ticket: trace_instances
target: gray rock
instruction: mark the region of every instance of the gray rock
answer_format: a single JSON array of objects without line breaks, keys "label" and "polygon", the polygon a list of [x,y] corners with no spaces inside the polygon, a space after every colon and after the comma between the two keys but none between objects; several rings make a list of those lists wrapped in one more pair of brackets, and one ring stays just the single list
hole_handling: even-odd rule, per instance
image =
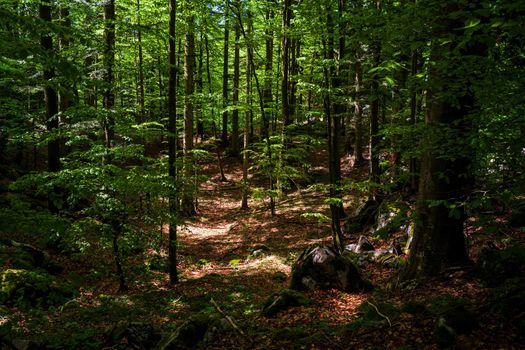
[{"label": "gray rock", "polygon": [[358,268],[351,259],[336,252],[333,248],[326,246],[309,247],[302,253],[293,266],[290,288],[296,290],[301,290],[319,288],[333,288],[344,291],[349,291],[368,290],[372,288],[371,283],[363,278]]},{"label": "gray rock", "polygon": [[364,236],[360,236],[357,243],[355,244],[350,244],[345,247],[345,250],[355,253],[360,253],[365,252],[374,251],[375,249],[371,242]]}]

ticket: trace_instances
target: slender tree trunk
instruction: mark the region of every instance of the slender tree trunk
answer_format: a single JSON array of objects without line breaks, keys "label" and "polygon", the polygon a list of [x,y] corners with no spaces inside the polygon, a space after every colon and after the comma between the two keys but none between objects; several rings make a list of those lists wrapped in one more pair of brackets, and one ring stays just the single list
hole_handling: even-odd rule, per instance
[{"label": "slender tree trunk", "polygon": [[290,46],[290,36],[289,32],[291,19],[291,0],[283,0],[282,27],[283,32],[281,50],[281,60],[282,64],[281,75],[281,93],[282,113],[284,125],[287,126],[291,124],[290,113],[290,108],[289,101],[290,103],[289,90],[289,74],[290,62],[289,58]]},{"label": "slender tree trunk", "polygon": [[[229,0],[225,0],[226,4],[225,5],[224,15],[225,21],[224,26],[224,36],[223,59],[223,82],[222,86],[223,108],[225,109],[228,105],[228,73],[229,69],[228,65],[229,49]],[[228,112],[223,110],[222,117],[222,133],[221,140],[223,145],[228,145]]]},{"label": "slender tree trunk", "polygon": [[[54,67],[47,65],[44,69],[44,78],[45,84],[44,89],[46,116],[46,124],[47,130],[51,133],[58,131],[59,125],[57,116],[58,110],[57,91],[51,86],[51,82],[55,75]],[[48,142],[48,172],[54,172],[60,170],[60,156],[59,139],[55,136],[52,140]],[[42,47],[49,57],[53,57],[53,40],[50,33],[45,33],[40,39]],[[52,12],[51,3],[42,2],[39,6],[39,14],[41,19],[47,22],[51,22],[52,18]]]},{"label": "slender tree trunk", "polygon": [[[104,6],[104,10],[105,28],[104,32],[105,36],[104,61],[105,74],[104,79],[105,86],[103,96],[103,106],[106,111],[106,117],[104,123],[104,129],[106,153],[104,161],[108,163],[112,160],[109,151],[113,146],[115,121],[112,114],[115,105],[114,84],[114,76],[113,71],[115,63],[115,54],[114,50],[115,44],[115,4],[114,0],[107,0]],[[121,233],[121,226],[116,223],[112,223],[113,245],[113,251],[117,274],[119,278],[119,290],[122,291],[127,289],[125,282],[124,274],[121,262],[120,253],[118,243],[118,238]]]},{"label": "slender tree trunk", "polygon": [[[235,38],[234,61],[234,71],[233,82],[232,101],[234,106],[237,106],[239,102],[239,92],[240,58],[240,46],[239,42],[240,38],[240,28],[238,22],[236,22],[235,26]],[[239,111],[236,107],[232,113],[232,122],[231,153],[233,157],[238,157],[240,153],[239,128]],[[238,7],[240,3],[236,2],[236,6]]]},{"label": "slender tree trunk", "polygon": [[[380,100],[379,81],[377,76],[373,76],[371,84],[371,98],[370,105],[371,103],[370,126],[370,140],[369,144],[370,158],[370,180],[374,183],[380,183],[379,175],[380,177],[379,160],[379,143],[380,139],[379,132],[379,116]],[[372,51],[374,68],[380,66],[380,57],[381,47],[378,39],[376,38],[372,44]],[[376,0],[376,7],[379,15],[381,8],[381,4],[380,0]],[[377,190],[373,190],[371,195],[375,198],[378,195]]]},{"label": "slender tree trunk", "polygon": [[[209,96],[212,96],[213,93],[210,66],[210,56],[208,38],[209,37],[205,36],[206,63],[206,71],[207,75],[208,87]],[[228,180],[225,176],[221,156],[220,149],[217,144],[215,148],[216,151],[218,167],[220,172],[220,177],[221,175],[220,181],[224,182]],[[212,124],[215,139],[217,139],[217,133],[215,119],[215,110],[212,103],[211,111],[213,123]]]},{"label": "slender tree trunk", "polygon": [[170,178],[169,201],[169,216],[170,220],[169,225],[169,269],[170,283],[175,285],[178,281],[177,260],[177,226],[178,202],[176,190],[177,186],[176,173],[176,164],[177,152],[176,147],[177,141],[176,118],[176,85],[177,77],[175,37],[176,9],[177,5],[176,0],[169,0],[169,49],[168,58],[169,66],[168,70],[169,74],[168,89],[168,115],[169,119],[168,126],[168,146],[169,150],[168,167],[168,173]]},{"label": "slender tree trunk", "polygon": [[355,161],[354,165],[359,166],[364,163],[363,150],[363,128],[362,121],[363,117],[362,92],[361,93],[362,85],[362,72],[361,57],[358,53],[354,67],[355,71],[355,99],[354,106],[355,128]]},{"label": "slender tree trunk", "polygon": [[327,90],[324,95],[324,107],[327,121],[328,137],[329,163],[330,189],[330,202],[332,234],[334,249],[341,253],[344,249],[343,235],[340,225],[340,221],[343,213],[340,186],[341,175],[340,164],[339,137],[341,127],[340,116],[336,114],[340,112],[336,102],[333,107],[329,90],[337,87],[339,81],[334,72],[335,59],[334,54],[335,49],[334,30],[333,21],[330,8],[327,8],[327,28],[328,38],[325,47],[325,57],[330,64],[330,68],[325,68],[324,73],[325,87]]},{"label": "slender tree trunk", "polygon": [[[250,46],[252,50],[248,50],[248,56],[250,61],[251,67],[251,71],[253,75],[259,99],[259,104],[261,115],[263,120],[267,120],[266,114],[265,103],[264,95],[263,90],[259,81],[253,56],[253,47]],[[275,200],[273,194],[273,192],[275,189],[271,170],[269,174],[270,190],[272,193],[270,196],[270,205],[271,215],[274,216],[275,214]],[[270,140],[269,133],[265,134],[265,139],[267,147],[267,152],[268,160],[269,164],[273,164],[272,161],[272,156]],[[238,12],[236,16],[244,39],[247,40],[247,35],[242,22],[242,18]]]},{"label": "slender tree trunk", "polygon": [[195,190],[193,184],[189,181],[193,176],[193,172],[194,164],[192,150],[193,152],[193,121],[194,115],[193,105],[194,81],[193,76],[194,52],[195,48],[194,41],[194,18],[191,14],[188,18],[187,29],[185,36],[184,59],[184,73],[185,89],[184,112],[184,134],[183,143],[184,165],[184,170],[185,186],[182,201],[182,208],[184,215],[189,216],[196,214],[195,203]]},{"label": "slender tree trunk", "polygon": [[139,123],[143,123],[145,116],[145,99],[144,80],[143,57],[142,37],[141,18],[140,0],[137,0],[137,22],[138,54],[139,85],[139,106],[140,108],[139,117],[137,121]]},{"label": "slender tree trunk", "polygon": [[115,104],[115,96],[113,90],[114,78],[113,73],[115,58],[114,48],[115,42],[115,4],[114,0],[107,0],[104,6],[105,30],[104,64],[105,72],[104,82],[105,84],[103,98],[103,105],[106,110],[107,116],[104,122],[105,145],[107,149],[111,148],[113,143],[115,122],[112,114]]},{"label": "slender tree trunk", "polygon": [[118,277],[119,281],[119,291],[125,291],[128,289],[127,286],[124,271],[122,266],[121,255],[118,243],[118,239],[122,232],[122,223],[118,222],[113,222],[111,226],[112,227],[113,235],[112,244],[114,260],[116,268],[116,273]]},{"label": "slender tree trunk", "polygon": [[[73,93],[73,87],[67,84],[62,86],[62,91],[58,95],[58,103],[60,111],[63,112],[67,110],[72,104],[69,94]],[[62,25],[65,29],[71,29],[71,21],[68,7],[64,4],[60,9],[60,17]],[[61,51],[65,50],[70,46],[70,42],[67,36],[61,36],[59,43],[60,49]]]},{"label": "slender tree trunk", "polygon": [[273,100],[272,91],[273,58],[273,44],[274,40],[270,22],[273,20],[274,14],[272,7],[272,0],[267,0],[266,3],[267,8],[265,17],[267,26],[265,30],[265,65],[264,88],[263,94],[264,106],[266,111],[261,119],[262,122],[260,135],[262,139],[267,139],[270,132],[270,119],[272,115],[271,109]]},{"label": "slender tree trunk", "polygon": [[[248,195],[249,191],[248,176],[248,154],[249,132],[251,123],[250,122],[251,108],[248,107],[251,105],[251,66],[250,57],[253,55],[252,50],[249,44],[247,44],[246,71],[246,103],[247,109],[244,114],[244,134],[243,157],[243,188],[241,209],[248,209]],[[248,33],[250,37],[252,30],[251,19],[249,14]]]},{"label": "slender tree trunk", "polygon": [[[416,157],[410,157],[409,164],[410,188],[414,194],[417,190],[418,172],[418,163]],[[410,122],[414,127],[417,123],[417,89],[414,82],[411,88],[410,115]],[[411,56],[411,75],[413,80],[417,74],[418,70],[418,51],[414,50]]]},{"label": "slender tree trunk", "polygon": [[[203,85],[203,44],[203,34],[201,30],[200,34],[199,47],[198,61],[197,78],[197,92],[200,97],[203,93],[204,86]],[[205,136],[204,133],[203,106],[200,102],[198,106],[197,121],[197,135],[200,139],[200,142],[203,142]]]},{"label": "slender tree trunk", "polygon": [[291,51],[292,55],[291,59],[290,82],[290,101],[289,106],[291,122],[297,121],[297,89],[299,69],[299,63],[300,49],[301,43],[299,38],[295,38],[292,40]]}]

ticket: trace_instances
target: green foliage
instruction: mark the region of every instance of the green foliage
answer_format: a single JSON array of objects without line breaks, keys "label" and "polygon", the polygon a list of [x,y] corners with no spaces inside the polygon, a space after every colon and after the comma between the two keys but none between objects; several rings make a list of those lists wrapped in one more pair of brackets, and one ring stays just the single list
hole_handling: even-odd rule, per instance
[{"label": "green foliage", "polygon": [[67,301],[79,293],[68,283],[52,276],[43,271],[36,270],[6,269],[1,273],[0,278],[1,285],[0,292],[0,303],[3,303],[16,306],[24,309],[28,309],[32,307],[47,307],[64,304]]},{"label": "green foliage", "polygon": [[300,215],[302,216],[300,217],[306,218],[304,219],[316,220],[318,224],[325,223],[327,223],[331,221],[331,219],[325,215],[321,213],[304,213]]}]

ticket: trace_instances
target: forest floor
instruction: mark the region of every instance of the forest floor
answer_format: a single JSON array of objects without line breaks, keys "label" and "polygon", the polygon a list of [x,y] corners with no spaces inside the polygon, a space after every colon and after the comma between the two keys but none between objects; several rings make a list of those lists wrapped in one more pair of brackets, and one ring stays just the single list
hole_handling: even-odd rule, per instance
[{"label": "forest floor", "polygon": [[[12,310],[8,317],[22,337],[45,342],[51,348],[104,348],[109,349],[134,348],[123,338],[117,344],[107,343],[108,335],[120,321],[147,322],[167,333],[172,332],[194,314],[201,312],[216,312],[217,305],[241,330],[233,329],[202,347],[213,349],[429,349],[438,348],[434,334],[437,314],[424,311],[411,311],[409,306],[438,304],[443,299],[465,300],[476,310],[481,310],[492,290],[482,286],[472,274],[465,270],[452,271],[442,278],[424,284],[402,289],[390,288],[399,270],[376,263],[363,265],[363,273],[378,287],[371,293],[347,293],[336,290],[318,290],[304,292],[311,304],[285,310],[273,317],[262,317],[259,312],[271,294],[288,287],[293,262],[304,249],[312,245],[331,244],[330,223],[319,223],[314,219],[303,217],[304,212],[330,214],[321,189],[304,188],[290,190],[278,203],[275,217],[270,214],[267,200],[251,200],[247,210],[240,210],[242,169],[239,160],[225,157],[225,171],[228,181],[222,183],[215,164],[203,167],[208,179],[201,187],[197,215],[179,226],[179,264],[180,284],[169,286],[167,273],[149,270],[144,262],[151,258],[152,251],[125,258],[124,267],[130,289],[119,293],[117,279],[110,273],[101,277],[94,274],[92,262],[84,258],[61,257],[59,262],[67,267],[64,276],[83,276],[78,297],[62,307],[27,311]],[[472,330],[457,337],[452,348],[469,349],[523,349],[524,337],[512,321],[487,312],[479,312]],[[319,150],[311,156],[310,174],[317,182],[327,183],[326,152]],[[480,246],[490,238],[478,229],[468,228],[471,255],[475,256]],[[351,168],[352,159],[346,156],[343,160],[343,176],[358,179],[365,177],[366,167]],[[92,260],[105,259],[111,271],[111,256],[99,251]],[[344,202],[354,204],[353,210],[362,199],[349,195]],[[377,248],[387,247],[390,239],[372,241]],[[497,239],[503,239],[519,232],[507,231]],[[349,243],[355,243],[357,237],[347,237]],[[253,178],[252,185],[260,180]]]}]

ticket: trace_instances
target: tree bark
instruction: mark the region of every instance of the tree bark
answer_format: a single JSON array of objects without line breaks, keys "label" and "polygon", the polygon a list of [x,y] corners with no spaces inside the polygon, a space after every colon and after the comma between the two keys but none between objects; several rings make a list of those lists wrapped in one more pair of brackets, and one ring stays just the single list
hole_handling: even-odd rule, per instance
[{"label": "tree bark", "polygon": [[[249,133],[250,129],[251,103],[251,65],[250,58],[253,54],[253,51],[249,44],[247,44],[246,71],[246,106],[247,108],[244,114],[244,133],[243,156],[243,189],[242,198],[241,209],[248,209],[248,195],[249,191],[248,174],[248,167],[249,163],[248,154]],[[252,32],[251,17],[248,13],[249,24],[248,22],[248,35],[250,36]]]},{"label": "tree bark", "polygon": [[[222,86],[223,108],[227,108],[228,104],[228,73],[229,69],[228,65],[229,49],[229,0],[225,0],[224,19],[224,36],[223,59],[223,79]],[[228,113],[225,109],[222,114],[222,132],[221,141],[224,146],[228,144]]]},{"label": "tree bark", "polygon": [[[266,112],[264,94],[263,89],[259,81],[254,61],[253,48],[252,43],[250,43],[251,50],[248,50],[248,55],[251,65],[251,71],[253,75],[255,81],[255,85],[258,93],[259,99],[259,105],[261,113],[262,120],[268,120],[266,116]],[[272,194],[270,196],[270,205],[271,215],[274,216],[275,214],[275,200],[273,194],[275,188],[271,171],[270,170],[269,176],[270,190]],[[267,147],[267,152],[268,160],[269,164],[272,164],[272,157],[271,146],[269,134],[268,132],[265,136],[265,140]],[[244,39],[247,40],[247,35],[242,22],[242,19],[239,13],[237,13],[237,19]]]},{"label": "tree bark", "polygon": [[[379,78],[376,73],[372,76],[371,89],[371,99],[370,103],[371,107],[370,120],[370,139],[369,143],[370,163],[369,173],[371,182],[379,184],[380,180],[379,178],[380,174],[379,161],[379,143],[380,139],[379,132],[379,112],[380,104]],[[372,45],[373,66],[377,68],[380,64],[380,60],[381,46],[378,38],[374,38]],[[377,15],[380,15],[381,7],[381,2],[378,0],[376,3]],[[378,189],[374,188],[371,192],[373,198],[375,199],[378,194]]]},{"label": "tree bark", "polygon": [[267,26],[265,29],[265,68],[264,85],[263,96],[265,112],[261,120],[261,138],[264,140],[268,138],[270,133],[270,119],[273,113],[271,112],[273,100],[272,91],[273,58],[273,47],[274,37],[270,22],[273,20],[274,14],[272,6],[272,0],[266,0],[266,13],[265,17]]},{"label": "tree bark", "polygon": [[340,222],[343,212],[341,194],[339,187],[341,178],[340,159],[339,144],[340,124],[339,108],[333,108],[339,104],[333,104],[330,91],[338,86],[338,77],[335,77],[335,71],[334,67],[336,63],[334,53],[335,49],[334,30],[333,20],[330,7],[327,7],[327,29],[328,37],[325,46],[325,57],[330,64],[330,67],[324,69],[324,73],[325,87],[327,91],[324,94],[324,106],[327,122],[328,139],[329,161],[331,222],[333,243],[334,249],[341,253],[344,249],[343,234],[340,226]]},{"label": "tree bark", "polygon": [[290,113],[290,107],[289,103],[290,99],[289,94],[289,74],[290,62],[289,58],[290,44],[290,40],[289,33],[291,17],[291,0],[283,0],[282,26],[283,36],[282,34],[281,57],[282,66],[281,71],[281,92],[282,114],[284,125],[287,126],[291,124]]},{"label": "tree bark", "polygon": [[[449,0],[432,19],[431,25],[433,34],[431,46],[430,62],[428,74],[429,88],[427,95],[427,114],[425,122],[429,134],[448,138],[434,142],[430,140],[422,160],[413,244],[409,257],[408,264],[402,275],[403,279],[419,279],[439,275],[446,266],[465,264],[469,262],[463,229],[465,217],[462,202],[468,193],[470,184],[469,164],[472,157],[472,150],[461,140],[466,140],[472,125],[469,116],[474,109],[475,96],[473,87],[465,85],[465,75],[474,81],[481,74],[467,62],[469,57],[486,55],[486,47],[475,35],[469,36],[469,42],[462,48],[458,48],[465,35],[461,29],[464,25],[462,19],[451,19],[448,14],[473,9]],[[450,41],[445,46],[440,42],[445,38]],[[442,144],[448,144],[447,149],[443,149]]]},{"label": "tree bark", "polygon": [[362,122],[363,117],[362,92],[361,93],[362,85],[362,66],[361,61],[360,50],[357,50],[356,61],[354,65],[355,75],[355,99],[354,106],[355,128],[355,144],[354,155],[355,159],[354,166],[359,166],[364,163],[363,150],[363,127]]},{"label": "tree bark", "polygon": [[137,120],[138,123],[143,123],[145,116],[145,97],[144,80],[143,57],[142,37],[141,18],[140,0],[137,0],[137,25],[138,51],[138,55],[139,85],[139,106],[140,108],[139,117]]},{"label": "tree bark", "polygon": [[[56,90],[52,87],[51,82],[55,75],[55,71],[53,67],[49,65],[45,65],[43,74],[44,76],[44,89],[46,120],[46,128],[49,133],[53,133],[58,131],[59,126],[58,115],[58,100]],[[60,158],[60,140],[57,135],[53,135],[47,146],[47,164],[49,172],[55,172],[59,171],[61,167]],[[43,50],[48,57],[53,57],[53,41],[50,33],[46,33],[41,36],[40,41]],[[39,6],[39,15],[42,20],[50,23],[52,19],[52,12],[51,3],[46,3],[42,2]],[[53,189],[53,192],[48,201],[49,210],[53,213],[58,213],[58,209],[52,197],[59,197],[57,189]]]},{"label": "tree bark", "polygon": [[168,89],[168,115],[169,119],[168,126],[168,150],[169,154],[168,163],[168,174],[170,178],[169,199],[169,239],[168,243],[169,247],[169,271],[170,283],[174,284],[178,283],[177,259],[177,225],[178,203],[176,188],[176,164],[177,154],[176,146],[177,140],[176,131],[176,84],[177,78],[176,55],[175,33],[176,13],[176,0],[169,0],[169,47],[168,58],[169,66],[168,70],[169,74]]},{"label": "tree bark", "polygon": [[[239,102],[239,92],[240,58],[240,47],[239,43],[240,37],[240,28],[238,23],[236,21],[235,28],[235,38],[234,61],[234,71],[233,82],[232,101],[235,108],[232,113],[232,126],[231,149],[231,156],[238,157],[240,153],[239,128],[239,110],[236,108]],[[238,7],[240,3],[236,2],[236,6]]]},{"label": "tree bark", "polygon": [[193,76],[194,66],[194,52],[195,48],[194,39],[194,18],[191,14],[188,18],[187,29],[185,36],[184,57],[184,79],[185,83],[184,116],[184,133],[183,144],[184,166],[184,173],[185,187],[183,191],[182,206],[182,210],[185,216],[192,216],[196,214],[195,201],[195,190],[193,185],[190,180],[193,176],[194,161],[192,152],[194,144],[193,139],[193,125],[194,113],[193,106],[194,80]]},{"label": "tree bark", "polygon": [[115,4],[114,0],[107,0],[104,6],[104,10],[105,28],[104,32],[105,36],[104,59],[104,66],[105,70],[104,81],[105,84],[103,96],[103,106],[106,110],[107,115],[104,122],[104,126],[105,144],[107,149],[111,148],[113,143],[115,122],[112,114],[115,104],[115,97],[113,89],[114,79],[113,73],[115,57],[114,49],[115,43]]}]

